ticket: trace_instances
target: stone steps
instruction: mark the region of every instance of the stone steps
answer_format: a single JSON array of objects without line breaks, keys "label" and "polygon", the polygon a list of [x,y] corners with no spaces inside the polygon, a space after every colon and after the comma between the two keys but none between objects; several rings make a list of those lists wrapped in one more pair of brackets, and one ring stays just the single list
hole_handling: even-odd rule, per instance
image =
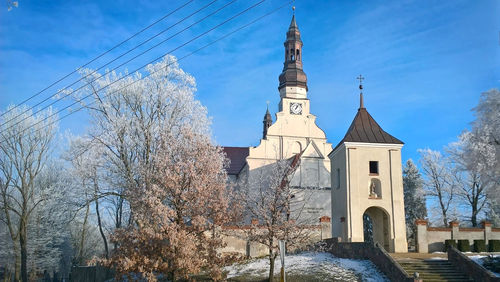
[{"label": "stone steps", "polygon": [[465,273],[457,269],[446,259],[440,260],[409,259],[403,258],[394,258],[411,277],[415,272],[419,272],[419,276],[424,282],[431,281],[448,281],[452,282],[459,281],[472,281]]}]

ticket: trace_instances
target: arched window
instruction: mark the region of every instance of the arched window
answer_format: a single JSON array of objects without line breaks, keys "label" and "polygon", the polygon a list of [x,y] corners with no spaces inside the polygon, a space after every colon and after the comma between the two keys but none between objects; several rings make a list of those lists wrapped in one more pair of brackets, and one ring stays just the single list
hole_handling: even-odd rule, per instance
[{"label": "arched window", "polygon": [[294,55],[294,50],[292,49],[290,49],[290,60],[293,61],[295,60]]},{"label": "arched window", "polygon": [[299,61],[300,59],[300,50],[298,49],[296,49],[296,60]]}]

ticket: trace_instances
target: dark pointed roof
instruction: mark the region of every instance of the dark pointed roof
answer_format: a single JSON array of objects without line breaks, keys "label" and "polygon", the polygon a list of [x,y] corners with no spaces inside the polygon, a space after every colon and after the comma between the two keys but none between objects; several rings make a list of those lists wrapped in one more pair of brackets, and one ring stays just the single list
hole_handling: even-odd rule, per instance
[{"label": "dark pointed roof", "polygon": [[264,121],[271,121],[272,123],[272,118],[270,113],[268,109],[267,109],[264,117]]},{"label": "dark pointed roof", "polygon": [[[286,34],[286,41],[284,42],[285,52],[285,59],[284,63],[283,70],[279,77],[279,90],[287,86],[297,86],[305,88],[307,91],[307,77],[303,70],[302,61],[303,56],[302,47],[301,35],[297,24],[295,19],[295,15],[293,15],[289,28]],[[297,54],[289,54],[289,50],[294,53],[297,52]]]},{"label": "dark pointed roof", "polygon": [[368,112],[365,107],[360,107],[344,138],[341,140],[334,150],[338,148],[342,143],[347,142],[375,143],[396,144],[404,144],[403,142],[384,131],[380,126]]},{"label": "dark pointed roof", "polygon": [[289,40],[300,41],[301,43],[301,38],[300,40],[301,35],[297,24],[295,19],[295,15],[293,15],[289,28],[286,34],[287,36],[287,41]]},{"label": "dark pointed roof", "polygon": [[227,173],[230,175],[238,175],[242,168],[245,166],[246,162],[246,158],[249,154],[249,148],[247,147],[222,147],[223,150],[226,155],[226,156],[230,161],[229,167],[227,169]]},{"label": "dark pointed roof", "polygon": [[296,28],[298,29],[298,27],[296,23],[295,16],[296,15],[293,15],[289,28],[289,29]]}]

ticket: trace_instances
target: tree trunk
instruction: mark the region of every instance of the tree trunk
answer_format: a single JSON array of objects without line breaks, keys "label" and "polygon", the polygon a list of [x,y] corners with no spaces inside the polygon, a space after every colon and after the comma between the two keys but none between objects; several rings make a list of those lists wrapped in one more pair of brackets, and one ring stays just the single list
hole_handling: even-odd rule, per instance
[{"label": "tree trunk", "polygon": [[21,277],[23,282],[28,282],[27,263],[27,252],[26,229],[26,225],[25,221],[21,218],[21,229],[19,235],[19,239],[21,254]]},{"label": "tree trunk", "polygon": [[100,233],[103,239],[105,250],[105,258],[108,259],[109,259],[109,253],[107,241],[106,237],[103,231],[101,219],[99,209],[98,199],[96,199],[96,213],[98,221],[98,225]]},{"label": "tree trunk", "polygon": [[271,248],[270,250],[270,254],[269,258],[270,262],[269,279],[270,282],[272,282],[274,279],[274,273],[275,261],[275,257]]},{"label": "tree trunk", "polygon": [[472,209],[471,222],[473,227],[477,227],[477,207],[478,206],[474,205],[473,204]]},{"label": "tree trunk", "polygon": [[78,263],[81,265],[83,262],[83,254],[85,238],[85,234],[88,217],[89,213],[90,206],[88,203],[87,205],[82,228],[82,233],[80,243],[80,248],[78,258]]},{"label": "tree trunk", "polygon": [[14,277],[15,281],[21,281],[21,259],[19,247],[16,241],[13,241],[14,250],[15,256],[15,270]]},{"label": "tree trunk", "polygon": [[447,211],[444,206],[444,203],[443,205],[441,198],[440,200],[441,210],[442,212],[444,227],[447,227],[448,225]]}]

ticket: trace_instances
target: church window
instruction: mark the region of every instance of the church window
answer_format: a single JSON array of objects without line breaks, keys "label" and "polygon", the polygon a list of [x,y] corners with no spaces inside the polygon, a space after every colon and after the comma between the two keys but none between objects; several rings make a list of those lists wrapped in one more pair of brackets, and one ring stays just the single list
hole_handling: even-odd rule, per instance
[{"label": "church window", "polygon": [[299,60],[300,60],[300,51],[298,48],[296,51],[296,59]]},{"label": "church window", "polygon": [[379,170],[378,161],[370,161],[369,164],[369,173],[372,174],[379,174]]},{"label": "church window", "polygon": [[294,50],[292,49],[290,49],[290,57],[291,61],[294,61]]}]

